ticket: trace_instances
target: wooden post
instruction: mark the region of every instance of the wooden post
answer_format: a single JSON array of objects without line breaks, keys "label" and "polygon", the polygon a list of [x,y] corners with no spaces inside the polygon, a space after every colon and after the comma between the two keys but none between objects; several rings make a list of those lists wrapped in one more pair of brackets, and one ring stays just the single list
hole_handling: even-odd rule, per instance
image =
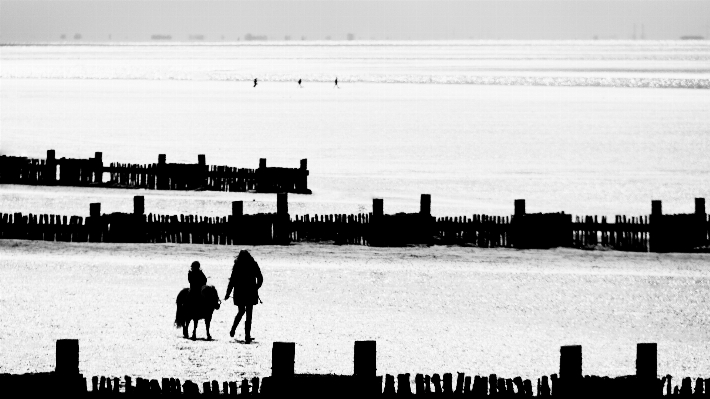
[{"label": "wooden post", "polygon": [[422,374],[416,374],[415,377],[415,394],[418,395],[423,395],[424,393],[424,378]]},{"label": "wooden post", "polygon": [[372,377],[376,376],[376,341],[355,341],[354,348],[354,375],[359,376]]},{"label": "wooden post", "polygon": [[558,393],[567,396],[571,394],[582,378],[582,345],[575,345],[573,346],[562,346],[560,349],[560,364],[559,381],[562,389],[556,390],[554,394]]},{"label": "wooden post", "polygon": [[443,393],[446,394],[451,394],[453,393],[452,384],[452,374],[450,373],[444,373],[443,378]]},{"label": "wooden post", "polygon": [[307,170],[307,159],[301,159],[300,162],[300,169],[303,170]]},{"label": "wooden post", "polygon": [[560,369],[559,378],[582,378],[582,345],[575,345],[573,346],[562,346],[560,349]]},{"label": "wooden post", "polygon": [[391,374],[386,374],[385,377],[385,385],[383,393],[385,395],[391,396],[395,394],[396,393],[395,389],[394,376],[390,375]]},{"label": "wooden post", "polygon": [[287,215],[288,215],[288,194],[286,193],[278,193],[277,196],[277,214],[282,216]]},{"label": "wooden post", "polygon": [[167,172],[166,154],[159,154],[158,164],[155,172],[156,176],[156,189],[161,190],[165,190],[170,189],[169,184],[169,178]]},{"label": "wooden post", "polygon": [[431,378],[431,382],[433,383],[434,387],[434,393],[436,394],[440,394],[442,393],[441,380],[440,376],[438,373],[434,373]]},{"label": "wooden post", "polygon": [[45,164],[45,168],[43,172],[43,176],[45,181],[49,184],[54,184],[56,181],[56,167],[55,150],[48,150]]},{"label": "wooden post", "polygon": [[206,164],[206,158],[204,154],[198,154],[198,165],[205,166]]},{"label": "wooden post", "polygon": [[98,217],[100,216],[100,212],[101,204],[99,203],[90,203],[90,215],[93,219],[93,217]]},{"label": "wooden post", "polygon": [[662,209],[662,202],[659,200],[652,200],[652,211],[651,213],[649,231],[650,229],[649,246],[651,252],[660,252],[664,250],[665,233],[663,230],[662,222],[663,218]]},{"label": "wooden post", "polygon": [[379,199],[375,198],[374,200],[373,198],[373,209],[372,216],[376,218],[382,217],[383,215],[383,199]]},{"label": "wooden post", "polygon": [[525,215],[526,211],[525,206],[525,199],[517,199],[515,200],[514,201],[514,215],[517,216],[521,216]]},{"label": "wooden post", "polygon": [[56,341],[56,358],[55,371],[57,374],[68,375],[79,375],[79,341],[76,339],[60,339]]},{"label": "wooden post", "polygon": [[708,244],[707,233],[708,233],[707,218],[705,206],[705,198],[695,198],[695,208],[697,236],[697,243],[694,245],[703,247]]},{"label": "wooden post", "polygon": [[654,215],[662,215],[662,201],[660,200],[652,200],[652,210],[651,214]]},{"label": "wooden post", "polygon": [[243,201],[233,201],[232,204],[232,214],[233,218],[235,218],[243,216]]},{"label": "wooden post", "polygon": [[410,374],[406,373],[404,374],[398,374],[397,379],[397,394],[402,395],[411,395]]},{"label": "wooden post", "polygon": [[431,216],[431,195],[429,194],[421,194],[420,207],[420,214],[424,216]]},{"label": "wooden post", "polygon": [[636,374],[637,379],[642,379],[648,381],[655,380],[657,377],[657,343],[637,343]]},{"label": "wooden post", "polygon": [[265,168],[267,167],[266,160],[265,158],[260,158],[259,163],[259,169]]},{"label": "wooden post", "polygon": [[706,214],[705,205],[705,198],[695,198],[695,214],[698,215],[703,215],[703,218]]},{"label": "wooden post", "polygon": [[143,215],[144,213],[144,196],[134,196],[134,214],[137,215]]},{"label": "wooden post", "polygon": [[272,377],[293,377],[294,371],[295,343],[291,342],[274,342],[272,348]]},{"label": "wooden post", "polygon": [[99,184],[103,183],[103,171],[102,152],[95,152],[94,161],[95,165],[94,166],[94,183],[99,183]]},{"label": "wooden post", "polygon": [[457,376],[456,388],[454,392],[458,394],[462,394],[464,390],[465,373],[461,373],[459,372],[458,371]]}]

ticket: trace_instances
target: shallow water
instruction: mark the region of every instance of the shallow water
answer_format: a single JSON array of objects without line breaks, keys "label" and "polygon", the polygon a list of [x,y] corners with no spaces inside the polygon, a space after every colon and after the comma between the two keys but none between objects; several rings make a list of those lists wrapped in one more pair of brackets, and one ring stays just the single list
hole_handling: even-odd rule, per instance
[{"label": "shallow water", "polygon": [[[666,213],[692,212],[694,197],[709,197],[710,97],[704,89],[626,87],[613,79],[693,80],[710,82],[710,44],[703,42],[473,42],[432,43],[285,43],[179,46],[14,46],[2,48],[0,78],[0,153],[45,158],[47,148],[56,149],[58,157],[89,157],[101,150],[105,161],[153,163],[162,152],[170,162],[195,162],[198,154],[205,154],[209,164],[257,167],[259,158],[266,158],[271,166],[297,167],[301,158],[309,159],[311,198],[291,197],[296,214],[350,213],[370,211],[372,197],[384,198],[385,212],[417,211],[420,193],[432,194],[432,212],[439,217],[478,214],[510,215],[516,198],[527,198],[529,212],[565,212],[574,214],[631,215],[649,214],[651,199],[662,199]],[[0,211],[87,214],[89,201],[61,199],[74,191],[26,191],[0,186]],[[191,204],[147,198],[148,212],[227,214],[231,198],[271,203],[271,196],[215,195],[216,206],[202,206],[200,192]],[[99,197],[107,210],[129,206],[133,192],[82,191],[80,196]],[[608,78],[608,87],[568,86],[565,77],[582,81]],[[491,76],[509,81],[510,85],[456,84]],[[527,86],[527,78],[547,79],[544,86]],[[334,89],[331,81],[338,75],[342,89]],[[262,82],[255,89],[250,82],[256,76]],[[302,90],[294,81],[304,78]]]},{"label": "shallow water", "polygon": [[[192,260],[199,259],[210,282],[224,295],[234,249],[225,246],[72,244],[0,240],[0,277],[4,287],[0,302],[3,322],[0,326],[0,372],[20,373],[54,368],[54,341],[59,338],[79,338],[81,350],[80,370],[86,375],[137,376],[148,378],[177,377],[198,382],[270,375],[271,342],[296,341],[296,372],[352,373],[353,341],[376,339],[378,374],[458,372],[534,378],[558,372],[559,345],[583,344],[584,374],[623,375],[634,374],[636,342],[658,342],[659,375],[709,376],[710,317],[706,311],[710,289],[707,254],[648,254],[567,250],[533,251],[443,247],[390,249],[321,245],[297,245],[285,247],[258,247],[251,250],[263,270],[265,282],[260,294],[265,304],[255,307],[253,331],[258,343],[247,346],[234,342],[243,337],[243,326],[233,340],[227,333],[237,309],[228,302],[215,312],[211,330],[215,342],[184,340],[173,326],[176,293],[187,284],[186,275]],[[202,323],[197,337],[206,337]]]}]

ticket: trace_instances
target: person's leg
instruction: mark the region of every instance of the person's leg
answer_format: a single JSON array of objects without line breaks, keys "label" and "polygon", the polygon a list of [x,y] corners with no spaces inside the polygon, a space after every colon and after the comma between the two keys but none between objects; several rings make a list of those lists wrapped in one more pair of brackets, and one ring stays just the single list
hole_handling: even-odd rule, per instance
[{"label": "person's leg", "polygon": [[238,305],[238,313],[235,317],[233,324],[230,331],[230,336],[233,337],[235,333],[235,331],[245,312],[245,307],[240,305],[239,307]]},{"label": "person's leg", "polygon": [[246,308],[245,332],[245,340],[248,340],[247,341],[251,339],[251,333],[250,335],[251,329],[252,315],[253,309],[253,305],[247,305]]}]

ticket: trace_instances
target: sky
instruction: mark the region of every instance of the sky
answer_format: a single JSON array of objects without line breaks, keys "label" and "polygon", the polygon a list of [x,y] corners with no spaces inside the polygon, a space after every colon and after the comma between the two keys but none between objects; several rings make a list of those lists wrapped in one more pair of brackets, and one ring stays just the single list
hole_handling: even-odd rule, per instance
[{"label": "sky", "polygon": [[708,37],[710,28],[710,0],[468,0],[464,1],[448,0],[395,0],[379,1],[357,0],[263,0],[257,1],[235,0],[222,1],[200,0],[92,0],[68,1],[0,0],[0,42],[94,41],[149,41],[153,35],[169,36],[173,41],[184,41],[201,36],[206,41],[229,41],[244,40],[247,34],[265,36],[270,40],[320,40],[325,39],[344,40],[350,37],[356,40],[437,40],[470,39],[560,40],[571,39],[675,39],[689,35]]}]

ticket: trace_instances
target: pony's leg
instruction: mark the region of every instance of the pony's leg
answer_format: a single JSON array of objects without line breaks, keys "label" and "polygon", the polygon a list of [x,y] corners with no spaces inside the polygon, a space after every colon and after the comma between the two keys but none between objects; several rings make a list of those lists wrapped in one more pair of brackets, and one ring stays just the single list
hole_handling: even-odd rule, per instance
[{"label": "pony's leg", "polygon": [[195,340],[196,338],[196,331],[199,320],[200,319],[194,319],[193,322],[193,329],[192,340]]},{"label": "pony's leg", "polygon": [[183,325],[183,334],[184,338],[188,338],[189,337],[188,333],[188,329],[190,320],[188,318]]},{"label": "pony's leg", "polygon": [[207,337],[208,340],[212,340],[212,338],[209,331],[210,327],[211,317],[209,317],[209,316],[205,318],[206,329]]}]

